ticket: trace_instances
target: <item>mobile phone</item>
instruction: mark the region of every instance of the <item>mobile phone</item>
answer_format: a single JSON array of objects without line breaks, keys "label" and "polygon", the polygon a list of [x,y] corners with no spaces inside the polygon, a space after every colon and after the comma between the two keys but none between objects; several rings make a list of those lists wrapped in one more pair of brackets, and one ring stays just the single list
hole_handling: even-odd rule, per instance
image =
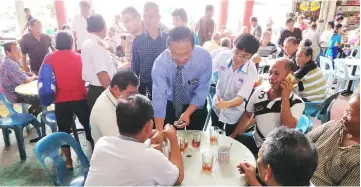
[{"label": "mobile phone", "polygon": [[295,78],[296,79],[294,75],[291,73],[289,73],[286,78],[287,79],[292,82],[294,82]]}]

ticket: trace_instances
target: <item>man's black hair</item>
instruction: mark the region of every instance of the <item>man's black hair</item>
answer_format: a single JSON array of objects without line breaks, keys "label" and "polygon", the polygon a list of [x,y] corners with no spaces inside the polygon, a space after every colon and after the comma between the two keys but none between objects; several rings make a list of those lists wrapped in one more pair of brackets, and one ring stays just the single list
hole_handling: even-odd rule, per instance
[{"label": "man's black hair", "polygon": [[253,22],[258,22],[258,21],[257,17],[253,17],[255,16],[251,17],[250,21],[251,20]]},{"label": "man's black hair", "polygon": [[212,5],[206,5],[205,10],[205,12],[214,10],[214,6]]},{"label": "man's black hair", "polygon": [[343,21],[344,19],[345,18],[341,15],[339,15],[336,19],[336,21]]},{"label": "man's black hair", "polygon": [[57,33],[56,35],[55,42],[56,40],[55,48],[58,50],[71,50],[73,45],[73,39],[72,34],[68,31],[64,30]]},{"label": "man's black hair", "polygon": [[195,42],[194,36],[193,33],[188,27],[184,26],[179,26],[171,29],[168,34],[167,43],[168,47],[170,44],[170,42],[174,42],[174,41],[178,42],[180,41],[184,41],[188,40],[192,44],[192,48],[194,48]]},{"label": "man's black hair", "polygon": [[329,21],[327,24],[332,28],[336,27],[335,26],[334,21]]},{"label": "man's black hair", "polygon": [[292,44],[296,45],[300,43],[300,41],[294,37],[293,36],[289,36],[291,37],[286,38],[284,42],[285,43],[291,42]]},{"label": "man's black hair", "polygon": [[172,13],[172,16],[178,16],[182,19],[180,20],[184,21],[186,24],[188,20],[187,13],[184,8],[179,8],[175,9]]},{"label": "man's black hair", "polygon": [[221,43],[221,47],[229,47],[231,43],[231,39],[226,37],[225,38],[221,38],[220,45]]},{"label": "man's black hair", "polygon": [[267,166],[268,164],[272,169],[272,174],[277,182],[282,186],[310,186],[310,181],[317,167],[318,163],[318,158],[317,151],[315,147],[311,141],[301,132],[295,129],[288,128],[284,127],[280,127],[273,131],[267,138],[263,144],[263,150],[262,154],[263,164]]},{"label": "man's black hair", "polygon": [[291,18],[287,18],[286,20],[286,24],[293,22],[295,22],[295,20],[294,19],[290,17]]},{"label": "man's black hair", "polygon": [[139,80],[137,76],[134,72],[127,70],[120,70],[114,75],[111,81],[110,86],[113,87],[116,85],[120,90],[121,91],[126,90],[129,85],[136,86],[137,88],[139,84]]},{"label": "man's black hair", "polygon": [[17,45],[18,43],[15,41],[11,41],[4,43],[2,46],[4,47],[4,51],[7,52],[11,53],[12,47],[13,45]]},{"label": "man's black hair", "polygon": [[28,8],[24,8],[24,12],[30,12],[30,9]]},{"label": "man's black hair", "polygon": [[243,51],[247,53],[253,54],[257,53],[259,46],[259,41],[252,35],[247,33],[243,33],[245,34],[242,34],[235,39],[235,45],[238,50]]},{"label": "man's black hair", "polygon": [[119,133],[125,135],[135,135],[139,133],[143,129],[147,122],[153,119],[154,113],[153,107],[151,101],[145,96],[138,94],[127,97],[126,99],[120,100],[116,108],[117,126],[118,124]]},{"label": "man's black hair", "polygon": [[106,25],[106,23],[104,19],[101,15],[97,14],[91,14],[87,19],[87,31],[90,33],[94,33],[101,32],[104,28]]},{"label": "man's black hair", "polygon": [[124,14],[129,14],[133,17],[131,18],[140,17],[140,14],[139,13],[134,7],[130,6],[128,7],[127,7],[121,12],[122,16]]}]

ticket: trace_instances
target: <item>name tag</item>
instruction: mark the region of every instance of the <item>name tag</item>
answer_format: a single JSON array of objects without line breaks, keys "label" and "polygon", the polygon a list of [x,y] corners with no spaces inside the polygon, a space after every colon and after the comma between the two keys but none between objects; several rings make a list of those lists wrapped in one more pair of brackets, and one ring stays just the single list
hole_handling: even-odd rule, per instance
[{"label": "name tag", "polygon": [[197,79],[193,79],[195,80],[188,81],[188,84],[196,84],[200,81]]}]

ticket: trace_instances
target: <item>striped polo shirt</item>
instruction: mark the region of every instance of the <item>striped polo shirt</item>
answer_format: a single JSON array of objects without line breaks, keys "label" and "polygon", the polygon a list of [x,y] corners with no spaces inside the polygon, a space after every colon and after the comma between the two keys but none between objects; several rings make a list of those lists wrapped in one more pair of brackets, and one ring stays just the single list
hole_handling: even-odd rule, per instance
[{"label": "striped polo shirt", "polygon": [[297,90],[300,97],[307,101],[322,101],[326,99],[327,95],[327,81],[324,76],[322,70],[318,67],[314,61],[310,61],[298,70],[295,74],[295,76],[299,82],[298,83],[298,90]]},{"label": "striped polo shirt", "polygon": [[[256,123],[255,128],[256,129],[253,133],[253,137],[258,148],[262,146],[263,142],[270,132],[279,127],[283,125],[281,122],[281,109],[282,101],[281,97],[277,98],[271,101],[267,93],[271,90],[270,84],[266,86],[262,86],[257,88],[251,96],[248,102],[246,107],[246,111],[254,114]],[[298,120],[304,111],[305,105],[301,98],[296,94],[292,92],[289,97],[290,107],[291,112],[293,117]]]}]

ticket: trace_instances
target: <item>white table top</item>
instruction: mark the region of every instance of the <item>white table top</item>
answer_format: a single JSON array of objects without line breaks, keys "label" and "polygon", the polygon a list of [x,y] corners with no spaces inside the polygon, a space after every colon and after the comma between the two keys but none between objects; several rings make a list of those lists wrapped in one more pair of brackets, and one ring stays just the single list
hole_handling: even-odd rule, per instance
[{"label": "white table top", "polygon": [[37,80],[33,80],[35,81],[32,81],[28,83],[22,84],[18,86],[15,88],[15,92],[22,95],[33,96],[34,96],[38,95],[37,82]]},{"label": "white table top", "polygon": [[345,58],[341,59],[337,59],[333,60],[336,62],[340,62],[343,63],[347,65],[356,66],[360,66],[361,64],[360,59],[354,59]]},{"label": "white table top", "polygon": [[276,59],[268,59],[268,57],[262,57],[262,61],[259,63],[259,67],[269,66],[273,64],[274,63]]},{"label": "white table top", "polygon": [[[189,139],[189,145],[183,154],[183,160],[184,164],[185,176],[181,186],[242,186],[246,184],[244,175],[240,174],[237,168],[237,166],[239,163],[247,161],[252,165],[256,167],[256,161],[253,155],[249,149],[242,144],[235,140],[229,137],[222,135],[219,136],[219,141],[218,145],[211,145],[210,144],[209,131],[193,131],[189,130],[185,133],[201,133],[202,138],[200,148],[194,149],[191,144],[192,138],[190,134]],[[209,150],[217,157],[213,165],[213,171],[209,173],[202,171],[202,153]],[[232,142],[230,154],[230,162],[226,164],[218,163],[217,159],[218,155],[218,146],[221,145],[225,145],[230,146]],[[179,132],[184,133],[184,130]]]}]

